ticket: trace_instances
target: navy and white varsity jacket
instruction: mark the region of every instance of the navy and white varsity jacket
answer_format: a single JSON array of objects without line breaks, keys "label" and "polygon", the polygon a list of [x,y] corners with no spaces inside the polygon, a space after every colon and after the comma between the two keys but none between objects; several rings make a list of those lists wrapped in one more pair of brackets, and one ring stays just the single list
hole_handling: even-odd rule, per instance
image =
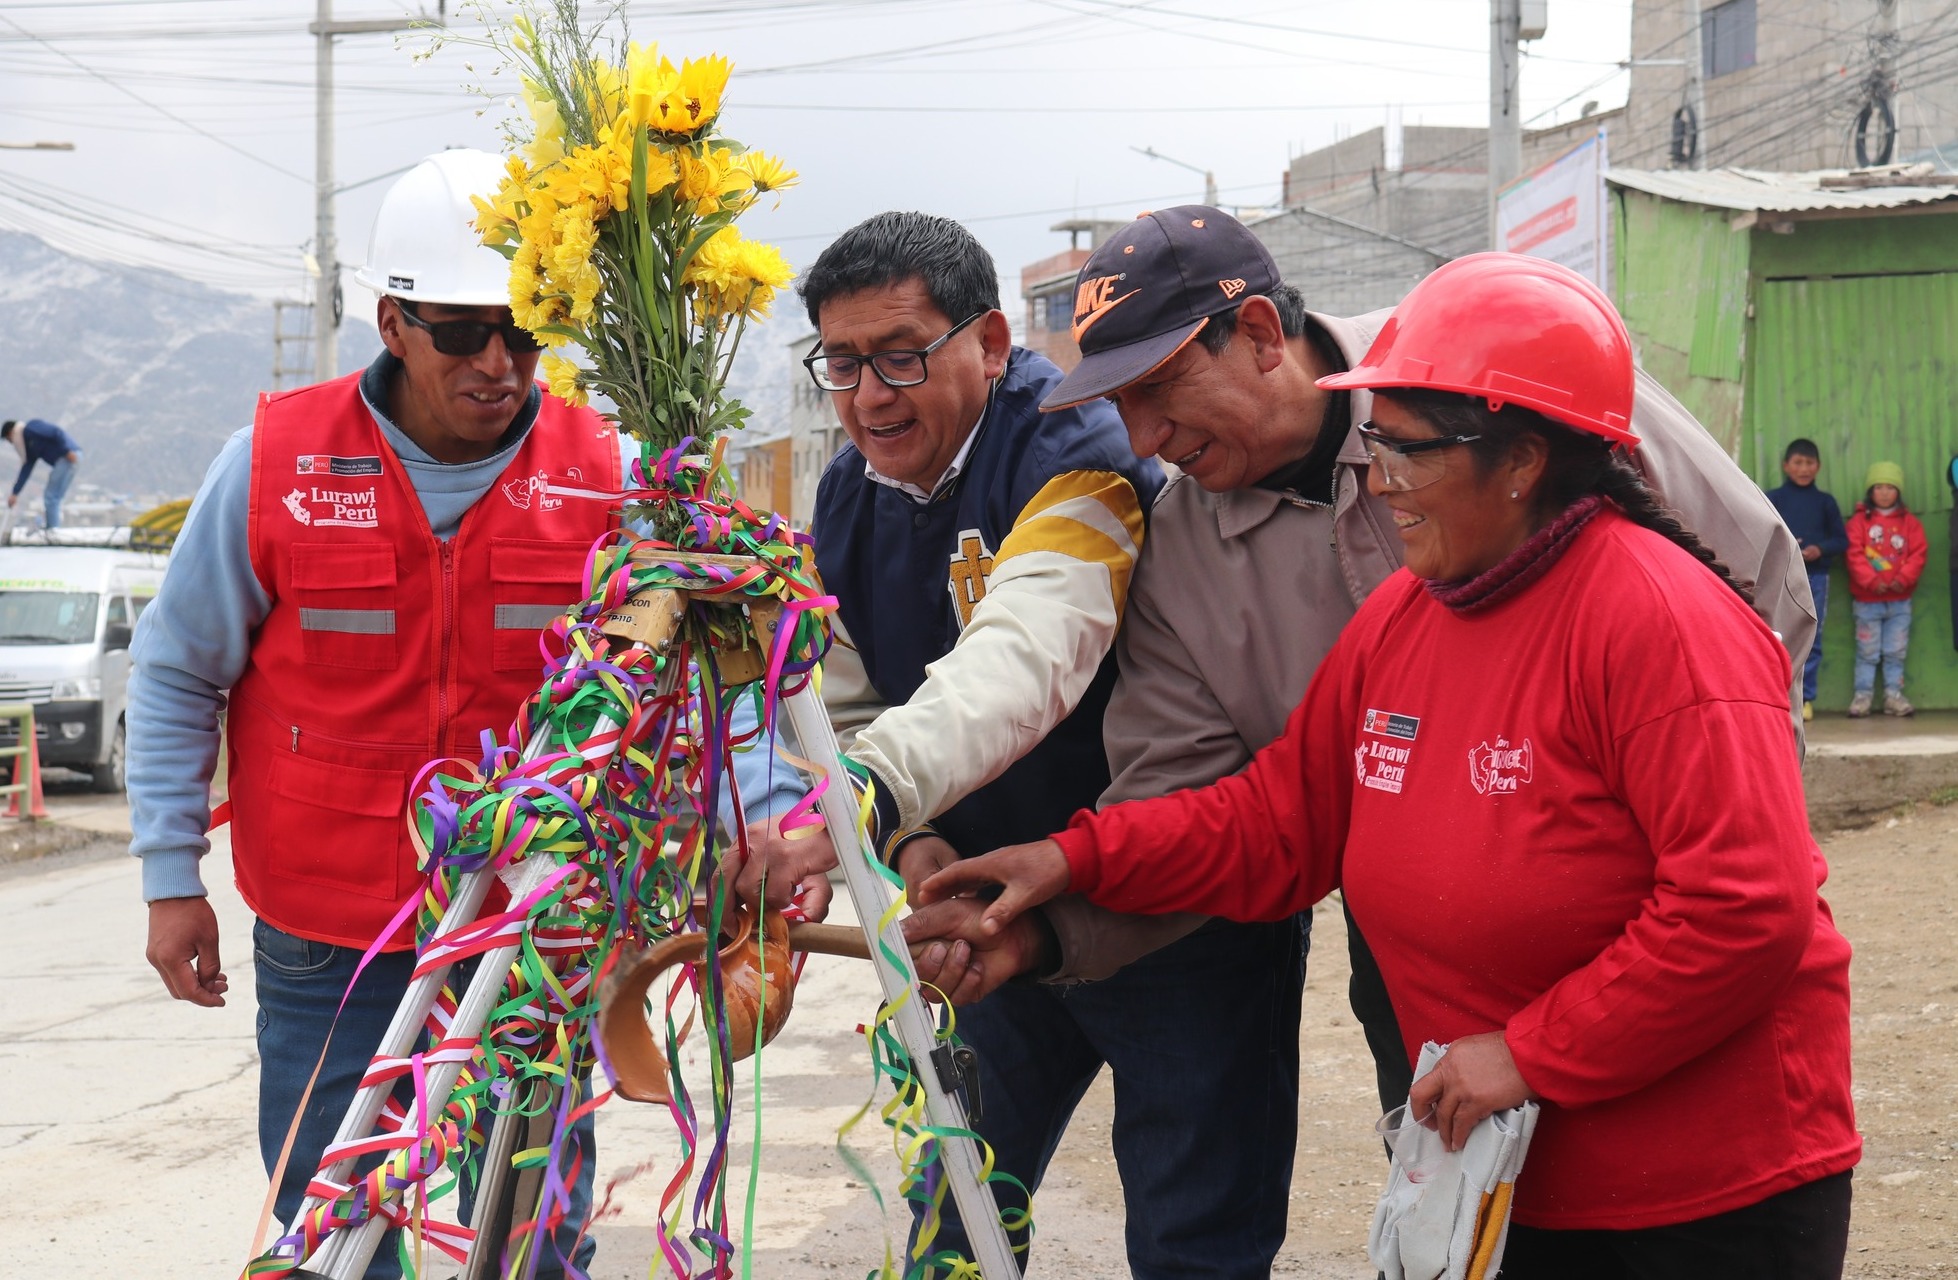
[{"label": "navy and white varsity jacket", "polygon": [[1063,373],[1043,356],[1016,347],[995,386],[960,473],[926,502],[868,477],[863,454],[848,445],[831,461],[820,483],[812,525],[821,579],[839,602],[838,640],[824,666],[824,698],[852,756],[876,778],[877,846],[927,822],[964,856],[1043,837],[1095,802],[1109,778],[1100,722],[1116,674],[1112,648],[1145,530],[1145,516],[1164,480],[1158,463],[1133,456],[1120,417],[1105,400],[1043,415],[1037,405]]}]

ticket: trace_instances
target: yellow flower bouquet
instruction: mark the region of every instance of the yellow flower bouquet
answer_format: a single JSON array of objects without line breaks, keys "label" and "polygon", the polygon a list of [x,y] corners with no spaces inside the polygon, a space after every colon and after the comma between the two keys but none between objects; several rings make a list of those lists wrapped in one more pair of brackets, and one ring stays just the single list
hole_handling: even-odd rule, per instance
[{"label": "yellow flower bouquet", "polygon": [[[718,55],[686,60],[677,68],[653,46],[631,42],[603,57],[595,29],[581,28],[576,0],[550,0],[549,6],[518,18],[497,36],[522,77],[530,122],[496,197],[479,205],[478,227],[486,242],[511,257],[510,298],[515,320],[551,348],[542,365],[552,392],[581,405],[592,391],[611,400],[620,427],[663,452],[690,436],[702,445],[744,420],[747,411],[723,392],[746,321],[763,317],[793,273],[776,247],[744,238],[734,223],[764,195],[792,185],[797,176],[780,161],[719,133],[719,116],[732,64]],[[591,363],[582,367],[563,353],[574,344]]]}]

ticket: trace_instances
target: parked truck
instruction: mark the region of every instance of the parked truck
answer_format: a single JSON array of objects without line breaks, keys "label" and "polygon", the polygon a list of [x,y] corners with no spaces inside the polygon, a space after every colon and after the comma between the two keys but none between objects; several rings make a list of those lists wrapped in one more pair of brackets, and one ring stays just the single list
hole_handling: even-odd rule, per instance
[{"label": "parked truck", "polygon": [[[54,545],[0,547],[0,704],[31,704],[41,763],[90,773],[95,790],[114,793],[123,790],[126,751],[125,714],[130,645],[137,618],[154,598],[163,579],[166,556],[139,551]],[[15,730],[0,722],[0,745],[14,745]]]}]

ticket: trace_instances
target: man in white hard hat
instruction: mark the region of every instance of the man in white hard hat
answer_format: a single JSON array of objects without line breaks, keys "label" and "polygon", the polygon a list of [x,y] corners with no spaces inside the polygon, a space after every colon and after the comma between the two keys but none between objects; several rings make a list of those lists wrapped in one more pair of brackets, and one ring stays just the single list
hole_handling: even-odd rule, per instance
[{"label": "man in white hard hat", "polygon": [[[361,282],[378,292],[377,324],[386,349],[365,371],[260,400],[254,425],[233,435],[211,467],[182,531],[162,590],[141,621],[132,651],[127,733],[132,832],[150,912],[147,956],[173,997],[207,1007],[225,1003],[218,928],[200,873],[221,713],[227,712],[233,873],[253,913],[262,1156],[273,1170],[316,1063],[320,1064],[276,1197],[280,1222],[290,1221],[405,988],[412,968],[412,912],[397,914],[421,883],[405,820],[413,777],[428,759],[480,755],[479,733],[506,727],[539,678],[537,630],[581,594],[586,548],[617,521],[613,505],[600,500],[541,501],[511,478],[576,474],[592,492],[618,491],[624,450],[615,431],[590,410],[574,409],[534,385],[538,343],[511,321],[505,260],[477,240],[470,197],[494,190],[503,165],[485,152],[453,150],[428,158],[395,184],[380,208]],[[392,1245],[384,1245],[367,1276],[397,1276]],[[538,1275],[560,1275],[561,1257],[547,1245]],[[362,953],[379,938],[383,948],[362,968]]]}]

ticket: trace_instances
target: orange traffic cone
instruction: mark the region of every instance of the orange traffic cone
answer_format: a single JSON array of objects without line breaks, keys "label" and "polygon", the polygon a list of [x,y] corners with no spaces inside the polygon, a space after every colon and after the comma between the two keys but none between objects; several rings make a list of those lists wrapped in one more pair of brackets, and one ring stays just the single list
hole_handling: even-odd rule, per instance
[{"label": "orange traffic cone", "polygon": [[[18,788],[22,782],[22,769],[27,771],[26,792],[29,798],[28,820],[48,819],[49,815],[44,802],[42,772],[38,757],[38,743],[35,732],[34,718],[31,710],[20,719],[23,751],[15,757],[13,783]],[[17,790],[10,794],[6,818],[20,818],[21,791]]]}]

